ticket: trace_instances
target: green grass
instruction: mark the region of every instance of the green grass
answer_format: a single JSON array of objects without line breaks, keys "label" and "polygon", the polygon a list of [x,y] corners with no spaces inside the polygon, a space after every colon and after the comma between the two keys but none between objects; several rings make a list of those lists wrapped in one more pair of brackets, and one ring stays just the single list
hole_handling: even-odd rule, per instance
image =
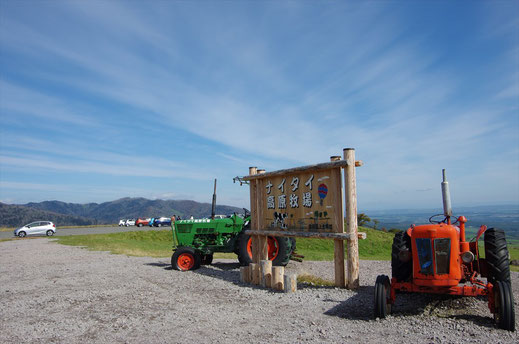
[{"label": "green grass", "polygon": [[[391,260],[391,247],[394,235],[394,234],[375,230],[370,228],[360,227],[358,232],[364,232],[367,234],[367,238],[363,240],[359,240],[359,255],[360,259],[371,260]],[[334,260],[334,241],[327,239],[317,239],[297,238],[297,253],[304,255],[306,260],[322,261],[323,260]]]},{"label": "green grass", "polygon": [[[510,245],[509,243],[508,248],[510,254],[511,260],[519,260],[519,245],[517,244]],[[510,269],[513,271],[519,271],[519,266],[511,265],[510,264]]]},{"label": "green grass", "polygon": [[[172,256],[172,235],[171,230],[159,230],[157,231],[150,231],[126,232],[107,234],[96,234],[55,237],[58,242],[65,245],[85,247],[90,250],[97,251],[108,251],[115,254],[123,254],[131,256],[166,257]],[[213,257],[232,259],[236,258],[236,255],[232,253],[216,253]]]},{"label": "green grass", "polygon": [[330,280],[322,279],[322,278],[307,274],[302,274],[304,275],[298,275],[297,278],[297,282],[300,283],[307,284],[313,286],[322,286],[331,287],[335,286],[335,282]]},{"label": "green grass", "polygon": [[172,235],[170,230],[162,230],[160,231],[148,231],[128,232],[105,234],[73,235],[70,236],[56,237],[56,239],[60,244],[86,247],[90,250],[99,251],[108,251],[117,254],[124,254],[132,256],[166,257],[171,256],[172,248]]},{"label": "green grass", "polygon": [[[162,230],[158,231],[151,231],[127,232],[107,234],[96,234],[55,237],[58,242],[65,245],[78,246],[86,247],[91,250],[104,251],[109,251],[113,253],[136,256],[166,257],[171,256],[172,248],[172,236],[170,230]],[[359,254],[361,259],[386,260],[390,260],[391,248],[393,234],[374,230],[369,228],[360,228],[360,231],[367,233],[367,239],[363,240],[359,240]],[[334,254],[334,241],[326,239],[315,239],[297,238],[297,252],[305,256],[305,260],[333,260]],[[232,253],[217,253],[214,258],[236,258],[236,255]]]}]

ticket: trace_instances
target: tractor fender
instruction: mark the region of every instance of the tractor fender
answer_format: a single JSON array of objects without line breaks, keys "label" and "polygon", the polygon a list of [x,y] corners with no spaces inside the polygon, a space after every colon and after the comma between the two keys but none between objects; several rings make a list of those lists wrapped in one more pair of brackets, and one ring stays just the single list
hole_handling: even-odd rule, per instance
[{"label": "tractor fender", "polygon": [[476,242],[478,241],[480,237],[484,234],[487,229],[487,226],[486,225],[482,225],[479,230],[476,237]]}]

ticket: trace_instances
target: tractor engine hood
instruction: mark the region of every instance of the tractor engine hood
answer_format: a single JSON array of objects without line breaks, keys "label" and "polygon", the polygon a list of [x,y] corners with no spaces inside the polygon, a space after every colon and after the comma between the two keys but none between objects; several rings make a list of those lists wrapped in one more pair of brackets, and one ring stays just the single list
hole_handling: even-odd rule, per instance
[{"label": "tractor engine hood", "polygon": [[407,232],[411,239],[413,262],[413,274],[415,283],[419,285],[452,286],[458,285],[462,275],[460,257],[460,230],[457,226],[441,223],[416,226],[409,228]]}]

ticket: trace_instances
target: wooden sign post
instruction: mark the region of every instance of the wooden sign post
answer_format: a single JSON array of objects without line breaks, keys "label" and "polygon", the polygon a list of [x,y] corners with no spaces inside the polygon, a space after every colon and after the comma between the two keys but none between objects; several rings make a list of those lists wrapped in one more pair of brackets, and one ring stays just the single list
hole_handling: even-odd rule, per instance
[{"label": "wooden sign post", "polygon": [[[359,284],[359,271],[355,167],[363,164],[359,161],[355,161],[355,150],[347,147],[344,151],[344,158],[336,156],[330,158],[331,162],[266,173],[254,167],[249,168],[249,175],[242,179],[250,182],[251,220],[251,229],[245,233],[252,236],[252,260],[256,265],[262,260],[268,259],[267,248],[267,236],[326,238],[334,240],[335,284],[339,287],[357,288]],[[342,179],[341,172],[344,168],[344,197],[346,204],[346,232],[344,231],[343,196]],[[348,273],[345,275],[344,252],[344,239],[347,243]]]}]

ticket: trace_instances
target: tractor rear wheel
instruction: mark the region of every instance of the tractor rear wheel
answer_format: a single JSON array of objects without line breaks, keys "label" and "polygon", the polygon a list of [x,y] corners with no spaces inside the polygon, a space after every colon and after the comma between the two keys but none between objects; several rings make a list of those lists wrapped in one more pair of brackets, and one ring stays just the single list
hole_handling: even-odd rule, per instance
[{"label": "tractor rear wheel", "polygon": [[374,318],[384,318],[391,313],[391,307],[390,294],[391,288],[390,284],[389,277],[385,275],[379,275],[376,280],[374,292]]},{"label": "tractor rear wheel", "polygon": [[201,258],[200,254],[193,249],[189,247],[178,247],[172,256],[171,262],[173,269],[177,270],[182,271],[194,270],[199,268],[201,264]]},{"label": "tractor rear wheel", "polygon": [[206,254],[202,256],[201,261],[201,265],[211,265],[211,264],[213,260],[213,254]]},{"label": "tractor rear wheel", "polygon": [[[289,238],[277,237],[268,236],[267,239],[267,243],[268,259],[272,261],[272,265],[277,266],[286,266],[289,262],[292,251],[292,244]],[[252,239],[249,235],[241,234],[238,243],[238,258],[241,265],[246,266],[252,263]]]},{"label": "tractor rear wheel", "polygon": [[396,281],[403,282],[409,280],[412,274],[412,263],[411,244],[411,240],[406,231],[396,233],[393,241],[391,258],[392,276],[398,280]]},{"label": "tractor rear wheel", "polygon": [[510,267],[509,254],[504,231],[498,229],[490,228],[485,231],[484,237],[485,257],[488,268],[488,273],[487,280],[495,285],[495,281],[499,281],[510,282]]},{"label": "tractor rear wheel", "polygon": [[494,317],[496,324],[499,328],[511,331],[515,331],[515,318],[514,303],[513,294],[509,283],[502,281],[497,281],[493,289],[495,306],[494,307],[495,310]]}]

